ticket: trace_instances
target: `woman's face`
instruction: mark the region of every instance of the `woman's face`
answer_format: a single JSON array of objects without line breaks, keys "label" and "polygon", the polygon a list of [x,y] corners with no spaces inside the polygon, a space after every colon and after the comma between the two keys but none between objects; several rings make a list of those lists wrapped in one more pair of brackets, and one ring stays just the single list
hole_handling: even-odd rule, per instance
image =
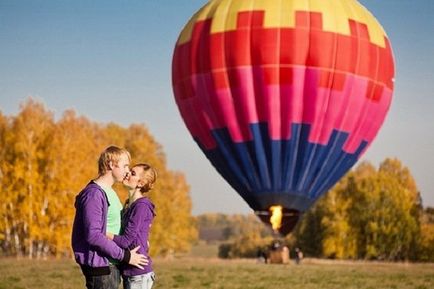
[{"label": "woman's face", "polygon": [[140,187],[143,185],[140,180],[140,176],[142,175],[144,170],[143,169],[142,167],[136,166],[137,167],[133,167],[123,180],[123,184],[127,187],[133,189]]}]

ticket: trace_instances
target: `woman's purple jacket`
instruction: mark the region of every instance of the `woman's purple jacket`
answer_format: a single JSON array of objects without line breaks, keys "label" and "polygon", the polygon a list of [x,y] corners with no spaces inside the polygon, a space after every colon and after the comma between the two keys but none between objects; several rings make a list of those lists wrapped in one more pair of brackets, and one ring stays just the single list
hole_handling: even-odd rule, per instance
[{"label": "woman's purple jacket", "polygon": [[72,235],[72,246],[76,262],[82,267],[83,272],[92,275],[102,275],[109,272],[109,263],[108,258],[110,258],[128,263],[130,258],[130,252],[121,248],[106,237],[107,214],[109,203],[106,195],[103,189],[92,180],[77,196],[75,203],[76,213],[73,226]]},{"label": "woman's purple jacket", "polygon": [[138,246],[140,246],[138,253],[145,255],[147,258],[149,263],[141,269],[123,263],[121,267],[123,276],[135,276],[152,272],[152,261],[149,255],[149,246],[148,244],[150,228],[155,215],[154,208],[154,204],[147,198],[143,197],[136,200],[125,210],[122,219],[122,230],[121,235],[115,235],[113,241],[122,248],[127,249],[132,249]]}]

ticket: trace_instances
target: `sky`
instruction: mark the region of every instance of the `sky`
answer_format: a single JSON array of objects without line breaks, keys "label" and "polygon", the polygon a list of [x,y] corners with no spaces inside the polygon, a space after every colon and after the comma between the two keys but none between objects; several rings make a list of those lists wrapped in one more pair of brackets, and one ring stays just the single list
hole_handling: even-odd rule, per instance
[{"label": "sky", "polygon": [[[215,170],[194,142],[182,121],[174,100],[171,84],[171,64],[172,54],[178,35],[193,13],[208,1],[202,0],[113,0],[95,1],[73,0],[0,0],[0,111],[7,115],[17,115],[20,103],[30,96],[42,102],[59,118],[66,109],[74,109],[77,113],[100,123],[114,122],[124,126],[134,123],[144,123],[158,142],[163,146],[169,169],[184,172],[190,187],[194,214],[217,212],[231,214],[252,212],[248,206]],[[376,166],[387,157],[395,157],[401,160],[411,171],[418,185],[425,206],[434,206],[434,36],[434,0],[360,0],[362,4],[370,10],[383,26],[392,44],[396,65],[395,90],[392,105],[385,122],[376,139],[361,160],[368,160]]]}]

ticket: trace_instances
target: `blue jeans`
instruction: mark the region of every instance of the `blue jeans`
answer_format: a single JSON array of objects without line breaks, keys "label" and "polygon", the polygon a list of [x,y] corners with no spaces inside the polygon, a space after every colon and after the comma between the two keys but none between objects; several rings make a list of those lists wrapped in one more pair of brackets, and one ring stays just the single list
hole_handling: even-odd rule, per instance
[{"label": "blue jeans", "polygon": [[110,264],[110,274],[108,275],[94,276],[85,275],[86,284],[86,288],[89,289],[117,289],[119,288],[120,280],[120,272],[118,268],[114,265]]},{"label": "blue jeans", "polygon": [[155,275],[154,272],[150,272],[145,274],[133,276],[123,276],[123,279],[124,289],[151,289],[153,285],[155,279]]}]

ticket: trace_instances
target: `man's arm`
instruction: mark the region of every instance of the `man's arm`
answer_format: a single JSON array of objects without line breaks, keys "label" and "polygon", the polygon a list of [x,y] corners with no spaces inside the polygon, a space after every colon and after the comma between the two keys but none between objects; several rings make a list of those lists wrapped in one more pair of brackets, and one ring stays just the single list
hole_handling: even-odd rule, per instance
[{"label": "man's arm", "polygon": [[84,227],[84,236],[83,236],[88,243],[93,246],[104,255],[108,256],[114,259],[128,264],[130,260],[130,252],[127,250],[123,250],[112,241],[106,238],[103,232],[103,204],[104,200],[99,194],[100,192],[91,191],[84,195],[82,200],[82,204]]}]

